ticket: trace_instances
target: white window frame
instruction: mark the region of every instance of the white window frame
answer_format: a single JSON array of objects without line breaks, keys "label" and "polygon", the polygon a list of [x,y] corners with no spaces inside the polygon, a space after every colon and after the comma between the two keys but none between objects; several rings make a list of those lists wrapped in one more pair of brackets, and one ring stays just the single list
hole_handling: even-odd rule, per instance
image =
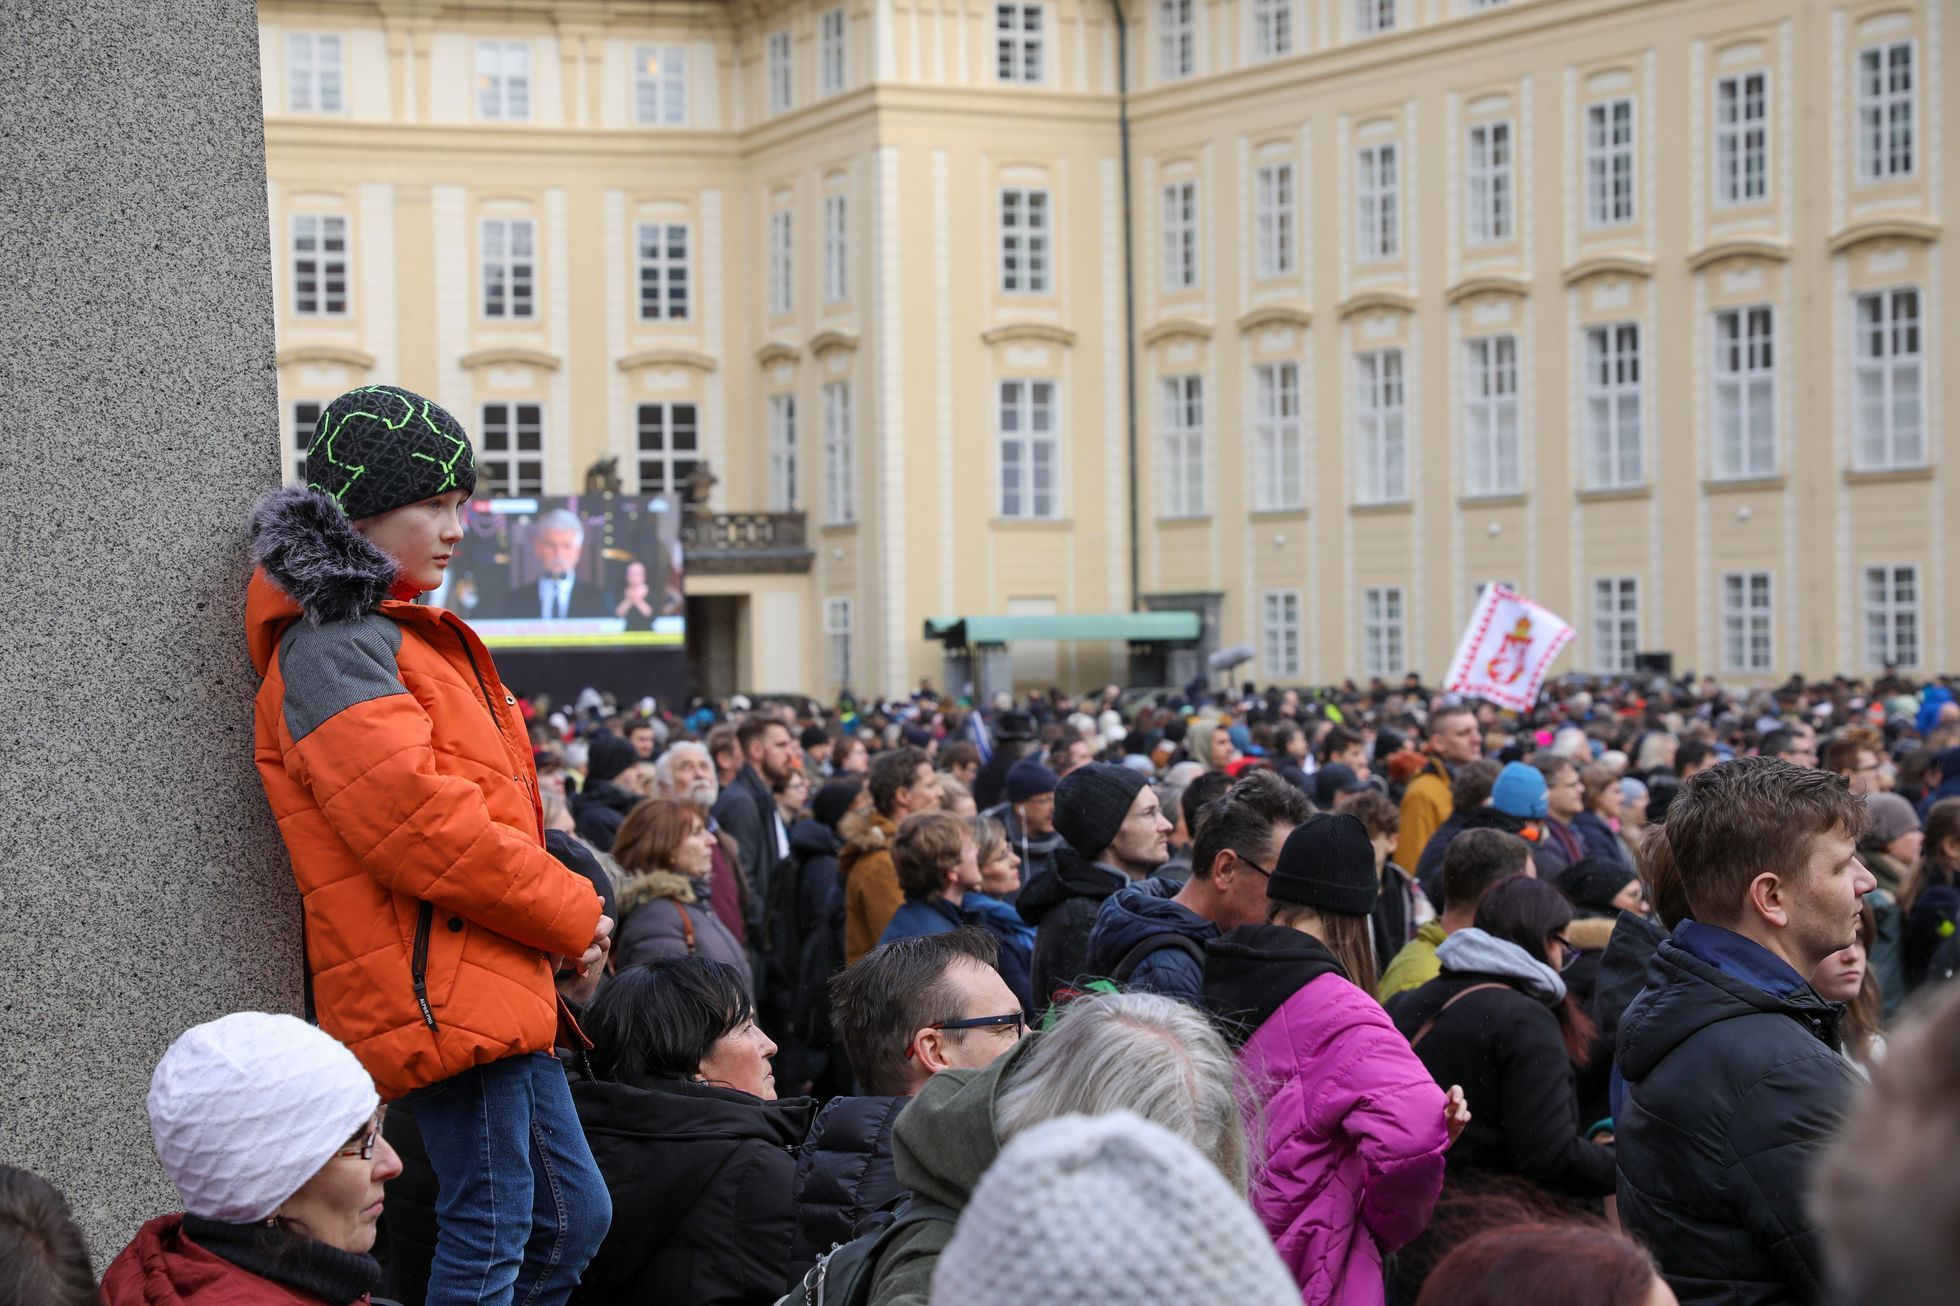
[{"label": "white window frame", "polygon": [[1296,680],[1302,675],[1302,595],[1299,589],[1264,590],[1261,594],[1260,637],[1262,675],[1269,680]]},{"label": "white window frame", "polygon": [[345,111],[345,71],[343,39],[338,33],[288,32],[286,69],[289,113],[340,114]]},{"label": "white window frame", "polygon": [[1051,190],[1041,187],[1001,187],[999,194],[999,287],[1005,295],[1049,295],[1052,291],[1053,215]]},{"label": "white window frame", "polygon": [[845,525],[856,522],[855,444],[854,397],[851,381],[846,380],[826,382],[823,388],[823,432],[826,524]]},{"label": "white window frame", "polygon": [[1626,321],[1585,327],[1583,384],[1586,488],[1596,490],[1628,488],[1645,484],[1643,366],[1641,328],[1637,322]]},{"label": "white window frame", "polygon": [[772,317],[791,316],[795,308],[794,283],[794,226],[792,209],[778,207],[769,214],[769,312]]},{"label": "white window frame", "polygon": [[1923,349],[1923,293],[1918,286],[1902,286],[1855,295],[1852,305],[1854,389],[1854,466],[1862,472],[1924,467],[1928,460]]},{"label": "white window frame", "polygon": [[842,193],[832,193],[824,197],[824,247],[823,285],[824,301],[828,304],[843,303],[849,298],[849,253],[848,196]]},{"label": "white window frame", "polygon": [[[478,449],[479,494],[485,498],[534,497],[544,494],[547,427],[543,403],[519,400],[486,402],[479,408]],[[525,448],[525,435],[535,435],[535,448]]]},{"label": "white window frame", "polygon": [[996,81],[1003,84],[1041,84],[1046,78],[1045,21],[1045,5],[1035,0],[997,0],[995,8]]},{"label": "white window frame", "polygon": [[1515,239],[1515,183],[1512,121],[1507,118],[1472,125],[1467,129],[1465,150],[1468,222],[1467,243],[1473,246],[1505,244]]},{"label": "white window frame", "polygon": [[1516,495],[1522,492],[1522,452],[1519,338],[1512,333],[1466,339],[1464,401],[1466,496],[1474,498]]},{"label": "white window frame", "polygon": [[1712,480],[1752,480],[1776,475],[1780,456],[1777,424],[1776,315],[1772,305],[1759,304],[1716,310],[1711,323],[1712,360],[1710,405]]},{"label": "white window frame", "polygon": [[769,395],[766,402],[768,445],[768,478],[769,510],[776,512],[795,512],[800,505],[797,404],[793,391]]},{"label": "white window frame", "polygon": [[765,79],[768,111],[772,116],[789,112],[794,106],[794,87],[793,40],[791,31],[786,27],[768,34],[765,43]]},{"label": "white window frame", "polygon": [[1634,671],[1634,660],[1640,648],[1640,582],[1638,576],[1617,575],[1595,577],[1591,586],[1594,671],[1607,675],[1627,675]]},{"label": "white window frame", "polygon": [[350,314],[351,296],[349,223],[346,215],[303,212],[291,214],[291,229],[292,315],[317,318],[345,318]]},{"label": "white window frame", "polygon": [[[700,405],[692,401],[644,401],[637,404],[635,412],[635,467],[640,493],[685,494],[689,476],[702,462]],[[684,437],[688,447],[680,446]],[[658,474],[650,477],[650,469]]]},{"label": "white window frame", "polygon": [[[635,223],[636,296],[638,321],[688,322],[692,317],[691,228],[688,223],[647,220]],[[678,237],[678,254],[675,250],[676,233]]]},{"label": "white window frame", "polygon": [[1773,576],[1769,571],[1731,572],[1721,575],[1722,651],[1722,671],[1731,674],[1760,674],[1772,672],[1775,664]]},{"label": "white window frame", "polygon": [[304,485],[308,483],[308,457],[312,440],[320,414],[328,401],[316,399],[295,399],[289,405],[287,411],[290,435],[289,443],[293,461],[293,484]]},{"label": "white window frame", "polygon": [[819,95],[827,97],[843,93],[848,83],[848,13],[842,5],[821,12],[818,17],[819,37]]},{"label": "white window frame", "polygon": [[1718,78],[1712,95],[1714,191],[1716,207],[1732,207],[1762,203],[1769,197],[1770,82],[1768,70],[1755,70]]},{"label": "white window frame", "polygon": [[1356,352],[1354,356],[1354,447],[1356,475],[1355,500],[1362,505],[1401,503],[1409,500],[1409,484],[1405,357],[1402,348]]},{"label": "white window frame", "polygon": [[529,41],[480,39],[475,43],[476,98],[477,118],[482,121],[522,123],[532,120],[531,50]]},{"label": "white window frame", "polygon": [[846,597],[831,597],[824,600],[824,627],[830,662],[829,670],[833,685],[840,689],[849,687],[852,679],[853,625],[853,599]]},{"label": "white window frame", "polygon": [[1171,518],[1191,518],[1204,516],[1206,510],[1205,439],[1206,410],[1203,374],[1187,373],[1161,378],[1163,463],[1161,473],[1164,517]]},{"label": "white window frame", "polygon": [[1293,0],[1253,0],[1252,12],[1254,57],[1258,59],[1271,59],[1285,56],[1293,52]]},{"label": "white window frame", "polygon": [[480,316],[485,320],[522,321],[535,320],[537,313],[537,232],[534,218],[484,217],[479,222],[480,260]]},{"label": "white window frame", "polygon": [[1867,670],[1877,672],[1890,665],[1902,671],[1919,669],[1923,656],[1922,590],[1919,565],[1915,563],[1866,565],[1862,570],[1863,580],[1864,649]]},{"label": "white window frame", "polygon": [[1260,280],[1294,275],[1298,269],[1295,167],[1288,161],[1261,165],[1255,170],[1255,274]]},{"label": "white window frame", "polygon": [[[1633,97],[1623,96],[1588,104],[1585,108],[1584,131],[1585,223],[1588,230],[1627,226],[1636,220],[1636,157],[1637,119]],[[1624,126],[1624,140],[1619,133]]]},{"label": "white window frame", "polygon": [[[998,382],[996,411],[999,460],[999,517],[1009,520],[1054,520],[1060,517],[1060,462],[1056,424],[1059,413],[1060,382],[1046,378],[1009,378]],[[1048,483],[1044,489],[1040,484],[1044,472]]]},{"label": "white window frame", "polygon": [[1405,590],[1399,586],[1365,587],[1362,592],[1362,620],[1363,674],[1371,679],[1387,680],[1404,675],[1407,670],[1407,607]]},{"label": "white window frame", "polygon": [[[1916,41],[1908,39],[1861,47],[1855,54],[1854,72],[1856,159],[1856,180],[1861,184],[1876,184],[1916,176],[1919,149],[1915,97],[1920,74]],[[1902,89],[1893,84],[1894,55],[1904,54],[1905,85]],[[1880,82],[1874,91],[1870,77],[1876,71]]]},{"label": "white window frame", "polygon": [[1394,31],[1397,23],[1396,0],[1354,0],[1355,33],[1359,36],[1370,36],[1383,34]]},{"label": "white window frame", "polygon": [[1167,184],[1162,191],[1163,288],[1166,293],[1177,293],[1198,288],[1200,271],[1198,247],[1198,213],[1197,182],[1188,180]]},{"label": "white window frame", "polygon": [[1158,9],[1159,43],[1159,76],[1162,81],[1180,80],[1196,75],[1196,0],[1159,0]]},{"label": "white window frame", "polygon": [[636,123],[643,125],[684,125],[687,121],[686,48],[678,45],[640,45],[634,49],[634,110]]},{"label": "white window frame", "polygon": [[1302,408],[1299,364],[1291,359],[1254,365],[1253,372],[1254,454],[1254,511],[1285,511],[1299,508],[1304,502],[1302,470]]},{"label": "white window frame", "polygon": [[1398,142],[1387,141],[1361,147],[1356,153],[1356,259],[1360,264],[1394,260],[1400,256],[1400,175]]}]

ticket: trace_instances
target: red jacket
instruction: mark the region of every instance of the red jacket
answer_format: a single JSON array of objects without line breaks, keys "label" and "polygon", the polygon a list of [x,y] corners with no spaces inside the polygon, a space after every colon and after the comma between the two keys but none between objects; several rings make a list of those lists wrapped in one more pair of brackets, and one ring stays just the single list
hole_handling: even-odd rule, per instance
[{"label": "red jacket", "polygon": [[104,1306],[350,1306],[342,1302],[328,1303],[261,1277],[196,1244],[181,1230],[182,1214],[170,1214],[149,1220],[110,1264],[100,1285]]},{"label": "red jacket", "polygon": [[480,639],[454,614],[389,596],[395,565],[351,528],[326,496],[290,489],[267,497],[253,517],[254,548],[262,563],[247,592],[247,636],[261,683],[255,706],[255,757],[303,898],[310,980],[320,1026],[354,1051],[388,1100],[480,1064],[554,1048],[561,1015],[549,954],[579,954],[592,939],[602,907],[593,885],[546,852],[535,771],[525,725]]}]

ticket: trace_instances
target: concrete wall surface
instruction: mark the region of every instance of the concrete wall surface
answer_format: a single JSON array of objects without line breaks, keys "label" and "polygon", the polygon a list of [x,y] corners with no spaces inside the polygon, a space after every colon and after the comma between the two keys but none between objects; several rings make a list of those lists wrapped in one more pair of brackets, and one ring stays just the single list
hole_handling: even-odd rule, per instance
[{"label": "concrete wall surface", "polygon": [[0,508],[0,1054],[9,1084],[0,1108],[0,1161],[40,1172],[68,1194],[100,1271],[146,1217],[180,1208],[151,1148],[143,1101],[157,1056],[187,1026],[239,1008],[292,1011],[299,1005],[298,897],[250,757],[253,674],[243,640],[246,514],[256,493],[278,482],[279,465],[264,155],[255,9],[237,0],[0,0],[9,71],[0,94]]}]

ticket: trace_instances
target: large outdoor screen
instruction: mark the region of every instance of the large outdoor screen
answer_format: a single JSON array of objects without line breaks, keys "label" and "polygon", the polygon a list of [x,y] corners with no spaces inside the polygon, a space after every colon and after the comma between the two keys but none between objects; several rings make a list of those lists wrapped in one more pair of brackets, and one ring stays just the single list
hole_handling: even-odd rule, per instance
[{"label": "large outdoor screen", "polygon": [[679,502],[668,497],[575,496],[471,500],[465,507],[465,536],[455,551],[444,587],[432,600],[464,616],[490,647],[513,649],[683,647],[686,632]]}]

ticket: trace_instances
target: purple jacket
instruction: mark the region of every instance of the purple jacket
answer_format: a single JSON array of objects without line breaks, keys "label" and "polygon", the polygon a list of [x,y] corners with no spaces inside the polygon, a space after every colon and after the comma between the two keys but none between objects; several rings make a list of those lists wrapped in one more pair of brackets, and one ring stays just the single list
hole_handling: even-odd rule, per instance
[{"label": "purple jacket", "polygon": [[1382,1256],[1414,1239],[1426,1227],[1443,1184],[1447,1142],[1444,1095],[1378,1003],[1347,980],[1332,956],[1312,937],[1281,926],[1248,926],[1208,944],[1206,999],[1211,1009],[1254,1029],[1238,1056],[1263,1109],[1265,1164],[1255,1178],[1251,1201],[1310,1306],[1384,1306]]}]

